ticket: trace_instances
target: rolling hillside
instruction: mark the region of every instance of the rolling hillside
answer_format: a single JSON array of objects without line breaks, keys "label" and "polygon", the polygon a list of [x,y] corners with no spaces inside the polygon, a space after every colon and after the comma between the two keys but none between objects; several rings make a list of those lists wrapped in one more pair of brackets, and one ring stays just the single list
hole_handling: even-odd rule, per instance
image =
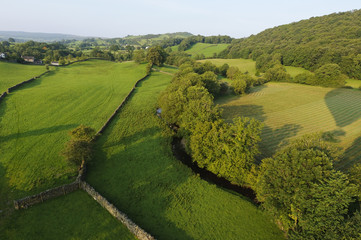
[{"label": "rolling hillside", "polygon": [[352,78],[356,78],[361,79],[361,10],[348,11],[350,12],[335,13],[330,15],[319,17],[314,17],[310,19],[297,22],[268,29],[258,34],[246,38],[233,41],[230,47],[223,54],[231,58],[251,58],[257,60],[262,54],[271,54],[269,55],[281,54],[281,61],[283,65],[290,66],[302,67],[310,70],[314,70],[327,63],[335,63],[339,64],[345,74]]}]

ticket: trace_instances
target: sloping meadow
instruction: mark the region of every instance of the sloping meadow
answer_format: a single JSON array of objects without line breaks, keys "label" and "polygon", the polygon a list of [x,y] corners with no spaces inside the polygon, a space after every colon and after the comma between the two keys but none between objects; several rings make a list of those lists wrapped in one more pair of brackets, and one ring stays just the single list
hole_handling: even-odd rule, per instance
[{"label": "sloping meadow", "polygon": [[99,129],[131,90],[137,80],[145,76],[145,65],[140,65],[130,62],[118,63],[96,60],[90,60],[57,69],[15,91],[6,97],[0,104],[0,209],[12,199],[19,198],[37,192],[46,188],[73,181],[77,171],[77,167],[65,161],[61,154],[65,144],[69,139],[68,132],[81,124],[89,126],[95,129]]},{"label": "sloping meadow", "polygon": [[128,103],[96,143],[96,154],[93,162],[88,168],[87,181],[111,202],[138,224],[157,239],[268,239],[283,239],[281,232],[264,213],[244,197],[236,193],[222,189],[201,179],[187,167],[173,157],[170,142],[170,136],[167,132],[167,126],[156,116],[157,96],[169,83],[172,77],[166,74],[158,73],[152,73],[152,75],[141,83]]}]

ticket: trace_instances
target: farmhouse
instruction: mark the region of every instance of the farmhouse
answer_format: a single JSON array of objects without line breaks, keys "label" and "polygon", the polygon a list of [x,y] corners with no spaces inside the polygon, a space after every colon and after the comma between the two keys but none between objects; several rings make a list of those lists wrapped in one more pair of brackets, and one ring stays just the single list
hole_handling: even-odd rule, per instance
[{"label": "farmhouse", "polygon": [[25,60],[24,61],[31,63],[34,63],[35,59],[35,57],[31,56],[23,56],[21,57]]},{"label": "farmhouse", "polygon": [[50,65],[59,66],[59,62],[54,61],[50,63],[52,64]]},{"label": "farmhouse", "polygon": [[4,53],[0,53],[0,59],[5,59],[6,58],[6,54]]}]

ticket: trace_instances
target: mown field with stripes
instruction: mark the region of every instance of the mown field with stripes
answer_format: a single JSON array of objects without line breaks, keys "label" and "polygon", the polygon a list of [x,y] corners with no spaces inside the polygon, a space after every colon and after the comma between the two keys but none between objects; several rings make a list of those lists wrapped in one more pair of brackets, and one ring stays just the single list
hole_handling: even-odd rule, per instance
[{"label": "mown field with stripes", "polygon": [[253,117],[264,123],[264,128],[262,132],[260,147],[261,154],[258,159],[272,156],[276,150],[286,144],[288,140],[310,133],[322,131],[323,132],[329,132],[333,134],[337,143],[344,150],[344,155],[340,162],[336,163],[336,166],[341,169],[346,169],[355,163],[361,161],[361,90],[339,88],[341,89],[326,88],[296,84],[286,83],[276,83],[270,82],[265,85],[253,88],[250,94],[243,96],[229,96],[217,100],[224,110],[223,114],[224,118],[230,121],[237,116],[242,116]]}]

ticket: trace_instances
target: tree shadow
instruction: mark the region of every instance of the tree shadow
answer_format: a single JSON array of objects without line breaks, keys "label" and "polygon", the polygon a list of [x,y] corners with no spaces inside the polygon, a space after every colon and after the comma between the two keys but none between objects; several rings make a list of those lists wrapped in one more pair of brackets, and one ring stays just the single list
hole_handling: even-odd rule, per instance
[{"label": "tree shadow", "polygon": [[345,170],[351,167],[355,164],[357,163],[361,163],[361,137],[357,137],[359,138],[356,138],[350,147],[345,150],[343,155],[342,159],[334,164],[337,169],[340,169]]},{"label": "tree shadow", "polygon": [[272,157],[276,152],[279,148],[281,148],[289,143],[289,139],[292,137],[296,136],[298,132],[302,129],[302,126],[297,124],[286,124],[282,126],[283,127],[273,129],[270,127],[266,125],[263,129],[261,135],[261,142],[259,143],[259,147],[261,154],[256,158],[257,162],[261,162],[262,158]]},{"label": "tree shadow", "polygon": [[[353,90],[341,89],[334,89],[326,94],[325,99],[326,104],[334,119],[338,127],[344,127],[349,125],[353,123],[361,118],[361,112],[360,108],[361,94]],[[346,90],[348,94],[344,94]]]},{"label": "tree shadow", "polygon": [[222,107],[223,109],[223,117],[227,122],[231,122],[235,117],[247,117],[254,118],[259,121],[264,122],[266,119],[266,115],[263,110],[263,106],[259,105],[227,105]]},{"label": "tree shadow", "polygon": [[8,136],[0,136],[0,143],[2,142],[6,142],[11,140],[16,139],[24,138],[32,136],[39,136],[41,135],[53,133],[66,130],[72,129],[78,126],[75,124],[67,124],[65,125],[59,125],[45,128],[35,129],[37,130],[32,130],[20,133],[20,132],[15,133],[7,135]]}]

